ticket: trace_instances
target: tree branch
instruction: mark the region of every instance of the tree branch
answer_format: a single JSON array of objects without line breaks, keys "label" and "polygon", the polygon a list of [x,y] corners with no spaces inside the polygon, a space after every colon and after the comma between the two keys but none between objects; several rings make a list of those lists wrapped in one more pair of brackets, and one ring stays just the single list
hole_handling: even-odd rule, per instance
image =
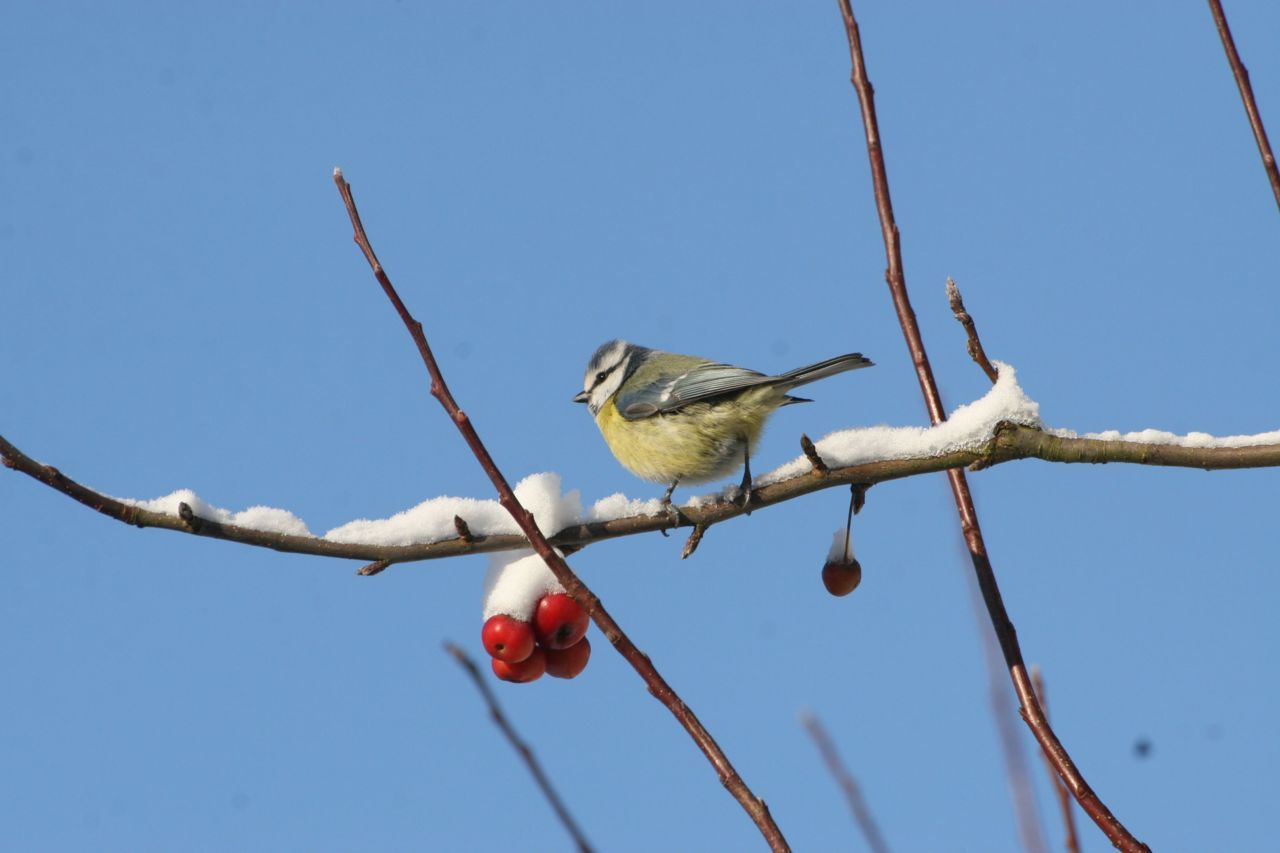
[{"label": "tree branch", "polygon": [[[1024,719],[1082,807],[1117,846],[1130,851],[1147,849],[1111,813],[1083,778],[1047,722],[1029,680],[1014,627],[1006,611],[985,546],[975,508],[964,473],[958,469],[950,469],[948,475],[967,546],[971,556],[980,589],[1012,679]],[[888,264],[886,278],[931,420],[935,425],[945,419],[945,412],[906,289],[899,234],[893,212],[874,101],[874,93],[867,76],[858,27],[849,0],[840,0],[852,63],[851,82],[857,94],[863,120],[877,211],[880,219]]]},{"label": "tree branch", "polygon": [[539,788],[574,841],[580,853],[592,853],[591,847],[555,790],[529,745],[518,735],[500,707],[496,697],[477,666],[462,648],[450,642],[444,642],[444,648],[466,671],[487,705],[491,718],[527,766]]},{"label": "tree branch", "polygon": [[522,505],[485,447],[470,420],[455,401],[435,360],[420,323],[408,311],[374,253],[363,227],[350,187],[339,169],[335,169],[333,177],[354,228],[353,238],[365,256],[376,278],[409,332],[431,377],[431,391],[454,423],[499,494],[499,502],[509,513],[568,594],[581,604],[605,636],[642,678],[655,698],[668,708],[707,757],[726,788],[743,807],[773,850],[785,851],[790,849],[764,802],[749,789],[718,744],[686,704],[658,672],[648,657],[636,647],[606,610],[600,600],[576,575],[543,535],[531,514]]},{"label": "tree branch", "polygon": [[949,304],[955,317],[966,331],[967,339],[967,350],[969,355],[988,377],[993,384],[998,381],[998,372],[988,358],[977,332],[975,323],[972,317],[965,308],[961,294],[953,279],[947,278],[946,287]]},{"label": "tree branch", "polygon": [[[1069,853],[1081,853],[1076,830],[1070,794],[1056,772],[1055,768],[1046,756],[1045,762],[1063,820],[1065,834],[1064,849]],[[1041,670],[1034,665],[1031,669],[1031,676],[1036,693],[1047,716],[1048,712],[1048,704]]]},{"label": "tree branch", "polygon": [[[1280,445],[1198,448],[1114,440],[1062,437],[1030,427],[1005,422],[998,425],[993,437],[980,447],[939,456],[888,460],[810,472],[754,489],[752,513],[824,489],[853,484],[869,485],[961,467],[982,468],[1017,460],[1036,459],[1059,463],[1120,463],[1216,470],[1280,466]],[[285,534],[203,519],[197,530],[176,515],[143,509],[85,487],[55,468],[35,461],[0,435],[0,456],[5,466],[25,474],[108,517],[139,528],[157,528],[284,552],[326,557],[372,561],[360,573],[373,575],[393,564],[528,548],[529,540],[520,534],[478,535],[468,530],[467,535],[428,543],[396,546],[332,541],[318,537]],[[575,550],[600,541],[670,529],[672,523],[667,515],[632,515],[614,520],[575,524],[558,532],[547,540],[560,551]],[[680,508],[680,525],[709,527],[745,514],[738,504],[725,500]]]},{"label": "tree branch", "polygon": [[[1004,668],[994,632],[979,626],[984,663],[987,673],[987,692],[999,739],[1011,798],[1023,849],[1029,853],[1043,853],[1047,849],[1043,834],[1037,805],[1013,707],[1008,703],[1003,684]],[[968,354],[993,383],[998,382],[998,371],[987,357],[972,316],[966,310],[958,287],[952,279],[947,278],[946,291],[952,312],[966,332]],[[976,584],[966,586],[976,619],[981,623],[983,602]]]},{"label": "tree branch", "polygon": [[852,774],[841,759],[830,736],[821,722],[814,714],[806,711],[800,714],[801,722],[818,749],[828,769],[839,785],[856,822],[863,834],[869,848],[875,853],[888,853],[888,848]]},{"label": "tree branch", "polygon": [[1248,72],[1239,56],[1220,0],[1207,0],[1246,111],[1247,117],[1258,147],[1266,173],[1278,206],[1280,206],[1280,172],[1263,124],[1252,88]]}]

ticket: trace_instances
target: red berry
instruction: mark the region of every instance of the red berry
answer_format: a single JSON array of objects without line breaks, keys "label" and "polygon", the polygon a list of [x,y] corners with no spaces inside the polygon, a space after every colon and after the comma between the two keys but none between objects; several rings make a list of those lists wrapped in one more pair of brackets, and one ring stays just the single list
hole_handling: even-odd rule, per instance
[{"label": "red berry", "polygon": [[493,658],[510,663],[515,663],[528,659],[534,650],[534,632],[531,624],[504,614],[491,616],[485,623],[482,630],[482,642],[486,650]]},{"label": "red berry", "polygon": [[490,663],[495,676],[502,680],[517,683],[525,683],[535,681],[543,675],[547,668],[547,656],[541,648],[534,648],[531,654],[522,661],[513,663],[494,658]]},{"label": "red berry", "polygon": [[591,650],[589,641],[584,637],[575,644],[565,649],[547,651],[545,655],[546,659],[546,673],[556,678],[573,679],[585,669],[590,656]]},{"label": "red berry", "polygon": [[550,650],[566,649],[575,644],[585,636],[589,623],[589,617],[580,605],[568,594],[558,593],[543,597],[539,602],[534,617],[534,627],[539,644]]},{"label": "red berry", "polygon": [[844,596],[849,594],[860,584],[862,573],[860,565],[856,559],[850,558],[847,562],[843,560],[830,560],[824,564],[822,571],[822,578],[828,592],[834,596]]}]

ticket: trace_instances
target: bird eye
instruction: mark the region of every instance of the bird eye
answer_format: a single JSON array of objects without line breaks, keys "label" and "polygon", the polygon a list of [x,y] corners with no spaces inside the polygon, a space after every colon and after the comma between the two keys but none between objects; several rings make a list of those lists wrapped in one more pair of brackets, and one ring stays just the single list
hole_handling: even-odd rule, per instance
[{"label": "bird eye", "polygon": [[604,370],[596,374],[595,380],[597,383],[601,382],[606,378],[607,374]]}]

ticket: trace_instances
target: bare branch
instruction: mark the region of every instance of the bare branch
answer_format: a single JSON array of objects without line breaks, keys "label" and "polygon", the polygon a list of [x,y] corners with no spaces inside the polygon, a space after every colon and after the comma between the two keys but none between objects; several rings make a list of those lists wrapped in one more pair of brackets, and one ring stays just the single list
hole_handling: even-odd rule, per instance
[{"label": "bare branch", "polygon": [[982,624],[984,605],[976,583],[967,583],[966,588],[978,626],[987,678],[987,698],[995,722],[1003,759],[1008,790],[1013,807],[1023,853],[1046,853],[1047,848],[1031,775],[1023,745],[1022,731],[1014,703],[1010,703],[1005,680],[1005,671],[994,633],[989,626]]},{"label": "bare branch", "polygon": [[469,418],[456,403],[435,360],[420,323],[408,311],[376,257],[362,225],[350,187],[339,170],[335,168],[333,177],[347,210],[354,229],[353,238],[364,254],[376,278],[409,332],[431,377],[431,391],[454,423],[499,494],[499,502],[507,510],[562,586],[588,613],[606,637],[643,679],[651,692],[676,718],[703,752],[717,772],[723,785],[737,799],[773,850],[781,851],[790,849],[764,802],[749,789],[718,744],[685,703],[658,672],[648,657],[634,645],[591,590],[577,576],[542,534],[533,517],[521,504],[479,437]]},{"label": "bare branch", "polygon": [[372,576],[380,573],[386,569],[391,565],[391,561],[384,559],[380,559],[367,564],[358,570],[357,574],[361,576]]},{"label": "bare branch", "polygon": [[855,779],[841,759],[830,737],[825,728],[815,715],[807,711],[800,714],[801,722],[814,741],[828,769],[839,784],[855,820],[866,839],[868,847],[875,853],[888,853],[888,848],[868,808]]},{"label": "bare branch", "polygon": [[1207,0],[1246,111],[1247,117],[1260,153],[1265,170],[1278,206],[1280,206],[1280,172],[1263,124],[1252,88],[1248,72],[1239,56],[1220,0]]},{"label": "bare branch", "polygon": [[998,380],[998,371],[988,359],[977,332],[975,324],[970,314],[966,311],[960,291],[953,279],[948,278],[946,284],[947,295],[950,306],[954,315],[964,328],[967,336],[967,350],[970,356],[984,372],[993,384]]},{"label": "bare branch", "polygon": [[686,559],[695,552],[705,534],[707,527],[705,524],[696,524],[686,542],[682,550],[681,558]]},{"label": "bare branch", "polygon": [[[1064,846],[1067,853],[1081,853],[1076,830],[1070,794],[1046,756],[1045,762],[1062,816],[1065,830]],[[1040,667],[1032,665],[1031,676],[1035,690],[1046,715],[1049,711],[1042,674]]]},{"label": "bare branch", "polygon": [[[948,475],[965,537],[982,595],[1017,693],[1025,720],[1078,801],[1115,845],[1127,850],[1147,849],[1116,819],[1085,781],[1045,719],[1027,675],[1014,627],[1007,613],[986,549],[964,471],[952,468]],[[849,0],[840,0],[852,63],[851,82],[857,94],[863,120],[877,211],[880,219],[888,264],[886,278],[931,420],[935,425],[945,419],[945,411],[906,289],[898,228],[893,213],[872,88],[869,83],[858,28]]]},{"label": "bare branch", "polygon": [[812,441],[806,434],[801,434],[800,441],[802,451],[812,466],[815,473],[823,475],[829,472],[829,467],[821,457]]},{"label": "bare branch", "polygon": [[477,666],[461,647],[446,641],[443,648],[460,664],[470,677],[488,707],[491,718],[525,763],[541,791],[572,838],[580,853],[592,853],[591,847],[555,790],[529,745],[518,735],[500,707],[496,697]]}]

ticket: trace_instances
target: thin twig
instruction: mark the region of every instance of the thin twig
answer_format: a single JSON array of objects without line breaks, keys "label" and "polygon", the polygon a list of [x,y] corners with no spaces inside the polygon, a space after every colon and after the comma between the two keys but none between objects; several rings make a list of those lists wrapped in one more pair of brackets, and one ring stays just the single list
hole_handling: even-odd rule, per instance
[{"label": "thin twig", "polygon": [[[965,537],[982,595],[1020,702],[1023,717],[1077,800],[1113,843],[1125,850],[1147,850],[1116,818],[1085,781],[1044,717],[1029,679],[1013,625],[1007,613],[982,536],[978,518],[963,470],[953,469],[947,472]],[[857,94],[862,115],[878,213],[888,261],[886,278],[931,420],[935,425],[945,419],[945,411],[906,289],[898,229],[893,213],[872,88],[867,75],[858,27],[849,0],[840,0],[852,63],[851,82]]]},{"label": "thin twig", "polygon": [[[1064,846],[1067,853],[1079,853],[1080,848],[1076,830],[1071,798],[1067,789],[1046,756],[1045,763],[1061,813],[1065,832]],[[1033,664],[1030,671],[1035,690],[1046,716],[1050,715],[1041,669]]]},{"label": "thin twig", "polygon": [[465,670],[482,696],[488,707],[491,718],[525,763],[537,784],[581,853],[592,853],[592,848],[555,790],[529,745],[518,735],[500,707],[496,697],[477,666],[461,647],[446,641],[443,647]]},{"label": "thin twig", "polygon": [[1260,153],[1265,170],[1278,206],[1280,206],[1280,172],[1263,124],[1252,88],[1248,72],[1239,56],[1220,0],[1207,0],[1246,111],[1247,117]]},{"label": "thin twig", "polygon": [[373,576],[379,574],[388,568],[391,564],[390,560],[381,559],[369,563],[362,567],[357,571],[357,575],[362,576]]},{"label": "thin twig", "polygon": [[696,524],[690,534],[682,550],[681,558],[686,559],[694,553],[702,540],[707,528],[706,524]]},{"label": "thin twig", "polygon": [[[1202,448],[1085,438],[1068,438],[1007,422],[999,425],[992,439],[978,447],[935,456],[880,461],[832,469],[820,478],[810,472],[754,489],[753,512],[822,490],[850,484],[869,485],[961,467],[988,467],[1025,458],[1060,463],[1119,463],[1215,470],[1280,466],[1280,445]],[[36,461],[0,436],[0,456],[5,466],[22,473],[100,513],[131,526],[169,530],[284,552],[336,558],[402,563],[529,548],[529,541],[521,534],[499,534],[396,546],[340,542],[314,536],[286,534],[203,519],[197,531],[173,514],[142,509],[86,487],[52,467]],[[568,526],[548,540],[565,554],[596,542],[670,528],[667,514],[631,516]],[[723,499],[680,508],[681,526],[711,526],[744,514],[740,503]]]},{"label": "thin twig", "polygon": [[597,596],[584,584],[545,538],[531,514],[521,504],[484,445],[469,418],[456,403],[435,360],[420,323],[408,311],[374,253],[361,222],[350,187],[339,170],[335,168],[333,177],[345,205],[354,229],[353,238],[365,256],[376,278],[409,332],[431,377],[431,393],[440,403],[461,434],[499,494],[499,502],[509,513],[568,594],[581,604],[606,637],[643,679],[651,692],[676,718],[704,753],[718,774],[722,783],[742,806],[774,851],[789,850],[789,846],[770,814],[767,805],[750,790],[718,744],[691,710],[654,667],[649,658],[635,646],[609,614]]},{"label": "thin twig", "polygon": [[970,356],[988,377],[993,384],[998,381],[998,371],[988,359],[977,332],[975,324],[971,316],[965,308],[961,294],[953,279],[948,278],[946,284],[948,299],[953,314],[966,331],[967,339],[967,350]]},{"label": "thin twig", "polygon": [[813,713],[805,711],[800,714],[801,722],[815,743],[828,769],[839,785],[856,822],[865,837],[868,847],[875,853],[888,853],[888,848],[866,804],[856,780],[841,759],[832,740],[824,727]]},{"label": "thin twig", "polygon": [[801,448],[803,453],[812,466],[815,474],[820,475],[826,475],[829,471],[829,467],[821,457],[812,441],[807,435],[802,433],[800,439]]}]

